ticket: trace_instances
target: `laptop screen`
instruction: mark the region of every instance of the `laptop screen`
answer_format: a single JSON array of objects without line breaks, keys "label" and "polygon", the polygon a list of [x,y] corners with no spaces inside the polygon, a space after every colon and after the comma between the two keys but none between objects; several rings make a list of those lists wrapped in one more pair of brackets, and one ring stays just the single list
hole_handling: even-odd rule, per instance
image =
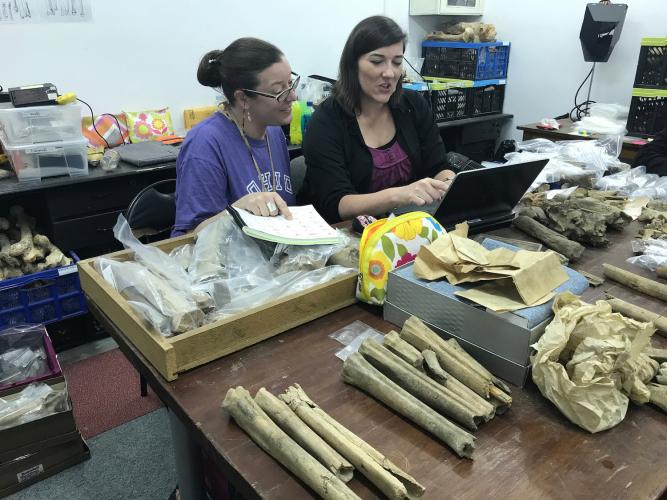
[{"label": "laptop screen", "polygon": [[508,165],[502,165],[459,173],[435,213],[435,217],[444,227],[451,227],[458,223],[466,221],[470,223],[482,222],[486,219],[496,220],[501,217],[509,215],[549,160],[539,160],[530,162]]}]

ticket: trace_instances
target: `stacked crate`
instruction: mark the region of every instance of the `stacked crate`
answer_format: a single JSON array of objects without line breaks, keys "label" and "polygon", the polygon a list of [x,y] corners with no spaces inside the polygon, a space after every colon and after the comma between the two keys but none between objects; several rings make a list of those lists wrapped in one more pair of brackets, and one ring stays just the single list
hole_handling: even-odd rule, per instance
[{"label": "stacked crate", "polygon": [[506,42],[472,43],[424,41],[422,45],[422,55],[425,61],[421,72],[424,79],[441,85],[441,87],[433,87],[431,93],[432,104],[436,121],[447,121],[502,112],[510,48],[510,44]]},{"label": "stacked crate", "polygon": [[627,125],[628,134],[633,136],[646,137],[654,136],[667,126],[667,38],[643,38],[641,42],[641,49],[638,62]]},{"label": "stacked crate", "polygon": [[[90,452],[76,425],[72,403],[68,396],[67,385],[50,338],[43,326],[22,326],[0,331],[0,372],[4,378],[0,382],[0,409],[5,410],[0,421],[0,497],[4,497],[90,457]],[[41,407],[40,401],[52,401]],[[35,398],[36,394],[42,394],[43,398]]]}]

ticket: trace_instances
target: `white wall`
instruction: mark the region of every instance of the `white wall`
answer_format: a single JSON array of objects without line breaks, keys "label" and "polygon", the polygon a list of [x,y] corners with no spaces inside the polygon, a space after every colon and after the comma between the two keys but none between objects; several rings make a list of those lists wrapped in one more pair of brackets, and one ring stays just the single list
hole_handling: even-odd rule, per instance
[{"label": "white wall", "polygon": [[[271,41],[285,52],[294,70],[302,74],[319,74],[336,77],[339,54],[352,27],[364,17],[382,13],[395,19],[410,34],[407,55],[412,60],[420,55],[419,45],[424,34],[448,19],[441,16],[408,16],[409,0],[284,0],[278,3],[265,0],[203,0],[192,2],[118,0],[114,2],[92,1],[94,23],[11,25],[0,26],[0,46],[5,48],[0,83],[6,87],[47,81],[56,84],[61,92],[73,91],[92,105],[96,113],[170,106],[177,130],[182,126],[182,110],[187,107],[206,105],[214,102],[215,92],[196,83],[195,73],[200,56],[212,48],[223,48],[237,37],[253,35]],[[500,40],[512,42],[505,109],[516,116],[505,132],[518,139],[515,126],[568,112],[572,108],[574,93],[591,66],[583,61],[578,36],[587,0],[487,0],[483,21],[496,24]],[[598,64],[592,96],[595,100],[628,104],[642,36],[667,36],[665,0],[625,0],[629,7],[621,38],[608,63]]]},{"label": "white wall", "polygon": [[61,93],[72,91],[91,105],[96,113],[146,109],[170,106],[177,131],[182,127],[183,108],[213,104],[216,92],[196,82],[196,69],[201,56],[209,50],[224,47],[237,38],[244,36],[255,36],[272,42],[286,54],[293,69],[300,74],[318,74],[336,77],[339,57],[345,41],[353,26],[365,17],[383,12],[384,0],[283,0],[279,2],[264,0],[201,0],[186,2],[150,0],[118,0],[114,2],[92,1],[93,23],[8,25],[0,25],[0,47],[4,47],[1,84],[5,87],[45,82],[55,83]]},{"label": "white wall", "polygon": [[[584,62],[579,40],[579,34],[587,0],[487,0],[483,21],[494,23],[497,28],[499,40],[512,42],[504,108],[505,112],[514,114],[514,120],[505,130],[506,134],[517,139],[521,137],[515,126],[566,113],[573,107],[574,94],[593,64]],[[629,106],[642,36],[667,36],[667,3],[663,0],[625,0],[613,3],[627,3],[628,9],[620,39],[607,63],[597,63],[591,98],[599,102],[612,102]],[[587,84],[580,94],[580,100],[585,100]]]}]

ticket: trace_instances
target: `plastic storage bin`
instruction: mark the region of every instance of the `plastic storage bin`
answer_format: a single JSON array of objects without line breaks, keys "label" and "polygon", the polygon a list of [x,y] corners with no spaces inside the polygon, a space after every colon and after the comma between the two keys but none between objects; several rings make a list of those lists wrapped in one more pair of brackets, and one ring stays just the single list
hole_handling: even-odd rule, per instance
[{"label": "plastic storage bin", "polygon": [[87,141],[84,137],[77,140],[15,146],[3,145],[19,181],[29,181],[40,180],[45,177],[64,175],[76,176],[88,174],[87,153],[86,149]]},{"label": "plastic storage bin", "polygon": [[[15,278],[0,281],[0,329],[19,323],[41,323],[46,324],[86,313],[87,307],[84,295],[81,289],[76,263],[70,265],[43,271]],[[70,254],[76,262],[79,258],[74,254]]]},{"label": "plastic storage bin", "polygon": [[81,107],[76,104],[64,105],[42,106],[18,108],[0,108],[0,137],[6,146],[15,146],[49,142],[78,140],[82,138],[81,117]]},{"label": "plastic storage bin", "polygon": [[422,56],[424,60],[422,75],[427,76],[471,80],[502,79],[506,78],[509,59],[510,44],[506,42],[473,43],[425,41],[422,44]]},{"label": "plastic storage bin", "polygon": [[632,97],[627,125],[628,135],[643,137],[650,137],[655,135],[667,126],[667,89],[633,88]]},{"label": "plastic storage bin", "polygon": [[667,88],[667,38],[643,38],[641,42],[641,47],[635,79],[635,87]]},{"label": "plastic storage bin", "polygon": [[[28,366],[15,362],[5,366],[5,375],[8,371],[10,376],[0,381],[0,393],[18,387],[24,386],[31,383],[43,381],[61,376],[62,372],[50,337],[43,324],[34,324],[30,325],[22,324],[14,327],[6,328],[0,331],[0,355],[14,349],[22,350],[27,348],[35,352],[41,351],[46,357],[46,363],[36,365],[29,362]],[[11,364],[17,364],[23,368],[19,369]]]}]

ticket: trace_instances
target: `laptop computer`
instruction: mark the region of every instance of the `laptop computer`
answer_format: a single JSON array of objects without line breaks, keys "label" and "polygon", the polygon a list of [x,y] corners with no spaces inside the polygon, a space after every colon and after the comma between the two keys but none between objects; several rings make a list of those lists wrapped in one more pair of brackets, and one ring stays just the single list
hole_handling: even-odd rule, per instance
[{"label": "laptop computer", "polygon": [[121,160],[134,166],[141,167],[148,166],[160,163],[175,162],[178,155],[179,148],[175,146],[163,144],[156,141],[145,141],[136,143],[121,145],[113,149],[119,153]]},{"label": "laptop computer", "polygon": [[470,229],[470,234],[505,226],[510,224],[516,214],[512,212],[519,201],[548,162],[546,159],[536,161],[491,167],[465,171],[458,173],[444,198],[439,203],[423,206],[402,207],[395,214],[416,210],[426,211],[432,214],[446,230],[452,230],[456,224],[467,221]]}]

